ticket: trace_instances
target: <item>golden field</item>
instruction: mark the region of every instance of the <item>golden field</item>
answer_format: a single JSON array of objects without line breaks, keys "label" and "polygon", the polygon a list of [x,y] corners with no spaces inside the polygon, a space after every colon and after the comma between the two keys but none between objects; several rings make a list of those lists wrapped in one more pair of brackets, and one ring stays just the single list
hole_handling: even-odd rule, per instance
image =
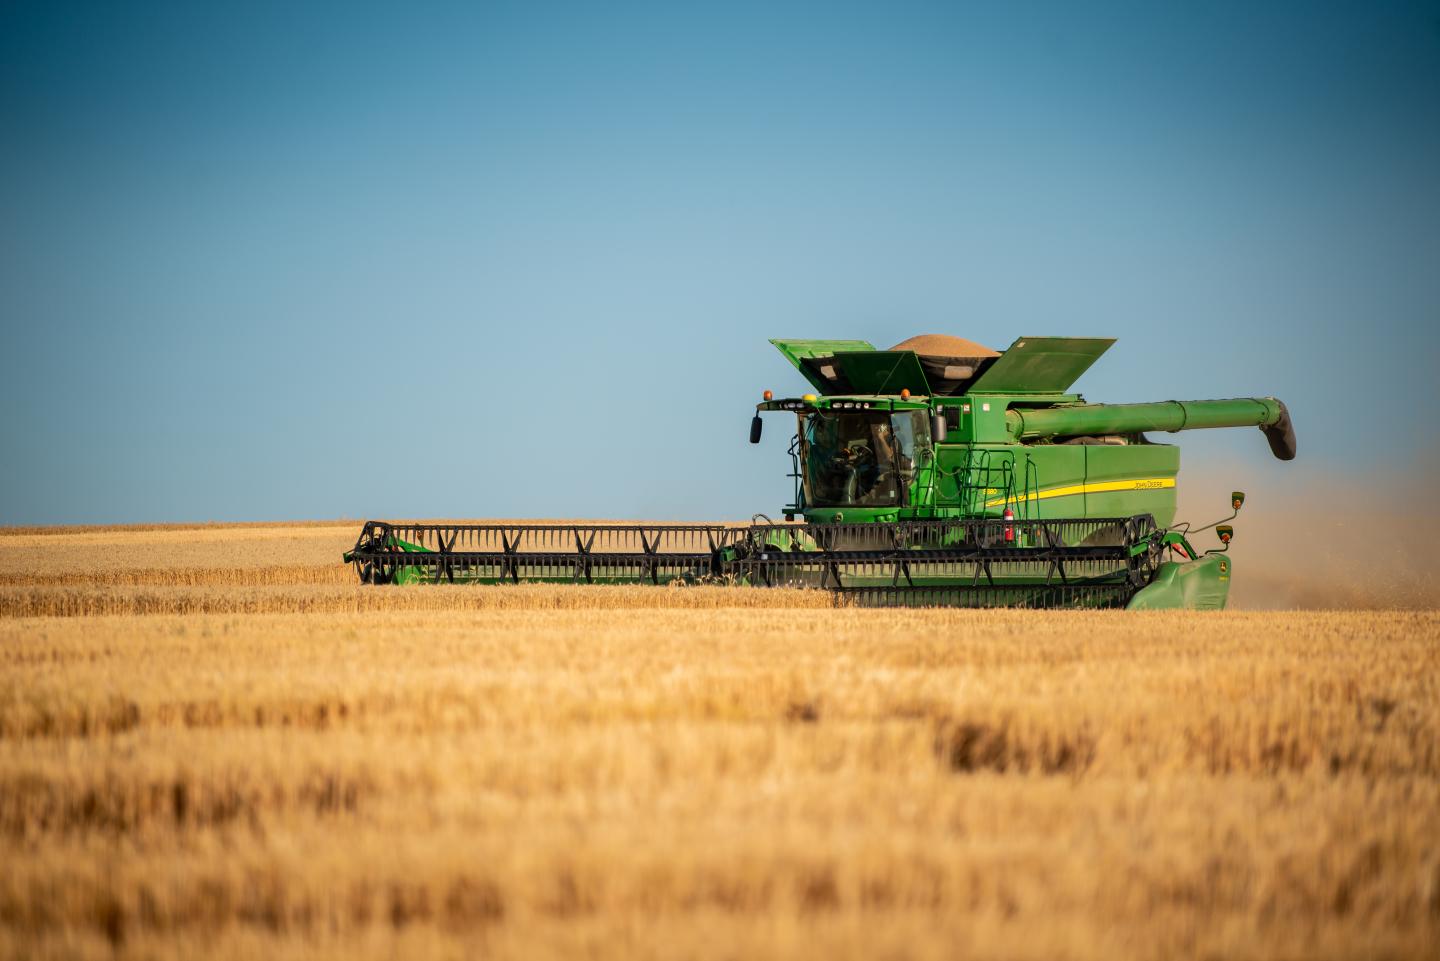
[{"label": "golden field", "polygon": [[716,588],[359,588],[337,560],[359,527],[349,524],[0,532],[0,955],[19,957],[288,957],[1419,958],[1440,956],[1440,623],[1435,611],[1166,614],[836,610],[817,594]]}]

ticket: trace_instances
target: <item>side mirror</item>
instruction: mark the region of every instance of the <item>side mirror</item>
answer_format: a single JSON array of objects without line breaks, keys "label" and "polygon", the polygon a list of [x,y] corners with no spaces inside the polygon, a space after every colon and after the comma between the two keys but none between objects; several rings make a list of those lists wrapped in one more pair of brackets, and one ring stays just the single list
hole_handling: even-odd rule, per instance
[{"label": "side mirror", "polygon": [[1216,526],[1216,532],[1218,539],[1225,545],[1229,545],[1233,537],[1233,526],[1221,524]]},{"label": "side mirror", "polygon": [[934,413],[931,418],[931,426],[932,442],[937,443],[945,441],[947,434],[947,425],[945,417],[943,413]]},{"label": "side mirror", "polygon": [[756,414],[751,420],[749,440],[751,444],[759,444],[762,434],[763,423],[760,415]]},{"label": "side mirror", "polygon": [[1245,493],[1237,491],[1232,493],[1232,506],[1235,512],[1238,512],[1243,504],[1245,499]]}]

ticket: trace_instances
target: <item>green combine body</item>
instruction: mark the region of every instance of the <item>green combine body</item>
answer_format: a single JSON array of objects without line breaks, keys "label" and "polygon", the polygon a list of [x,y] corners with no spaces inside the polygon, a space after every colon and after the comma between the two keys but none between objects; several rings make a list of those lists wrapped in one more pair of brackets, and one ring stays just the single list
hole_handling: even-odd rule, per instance
[{"label": "green combine body", "polygon": [[[761,413],[786,412],[798,418],[791,454],[795,491],[783,525],[396,525],[370,521],[347,559],[370,582],[461,581],[489,583],[526,581],[649,582],[712,580],[741,584],[819,586],[860,603],[1219,609],[1225,604],[1233,568],[1226,554],[1232,528],[1216,524],[1223,547],[1201,555],[1186,539],[1193,529],[1175,523],[1179,448],[1151,440],[1146,433],[1227,427],[1259,427],[1279,459],[1293,459],[1296,441],[1286,405],[1269,397],[1112,405],[1088,403],[1069,388],[1115,342],[1109,339],[1024,337],[999,354],[958,339],[925,338],[932,350],[878,350],[864,341],[772,340],[815,391],[759,403],[751,428],[752,443],[761,438]],[[1231,505],[1237,513],[1244,495],[1235,493]]]}]

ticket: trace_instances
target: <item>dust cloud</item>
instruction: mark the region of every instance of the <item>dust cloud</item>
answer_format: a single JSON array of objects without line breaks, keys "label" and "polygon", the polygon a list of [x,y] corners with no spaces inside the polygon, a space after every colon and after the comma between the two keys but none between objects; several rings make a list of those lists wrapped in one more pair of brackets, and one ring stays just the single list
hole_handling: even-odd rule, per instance
[{"label": "dust cloud", "polygon": [[[1247,492],[1246,504],[1234,522],[1235,537],[1230,549],[1236,567],[1229,608],[1255,610],[1312,609],[1440,609],[1440,579],[1435,568],[1436,545],[1440,543],[1440,511],[1435,502],[1438,459],[1431,459],[1401,473],[1360,472],[1320,475],[1295,471],[1283,479],[1268,477],[1234,485]],[[1188,520],[1197,527],[1227,515],[1231,479],[1207,470],[1181,469],[1178,520]],[[1200,551],[1220,546],[1212,531],[1195,534],[1192,543]]]}]

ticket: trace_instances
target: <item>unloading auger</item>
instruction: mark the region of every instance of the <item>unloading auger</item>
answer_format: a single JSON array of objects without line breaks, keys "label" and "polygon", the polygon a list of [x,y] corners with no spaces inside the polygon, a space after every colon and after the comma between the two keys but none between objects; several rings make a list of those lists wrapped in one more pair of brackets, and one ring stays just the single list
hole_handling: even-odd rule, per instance
[{"label": "unloading auger", "polygon": [[[365,583],[718,583],[742,586],[797,586],[829,590],[841,601],[869,606],[1223,608],[1234,569],[1227,552],[1244,494],[1232,493],[1230,517],[1199,528],[1174,523],[1179,450],[1145,435],[1203,428],[1259,427],[1279,460],[1295,458],[1295,432],[1285,404],[1271,397],[1111,405],[1090,403],[1068,389],[1115,341],[1101,338],[1020,337],[1003,354],[959,338],[930,335],[910,339],[887,351],[857,340],[772,340],[815,390],[798,398],[777,399],[767,390],[751,423],[750,442],[760,442],[763,412],[788,412],[798,419],[790,450],[795,492],[781,523],[758,518],[749,524],[452,524],[367,522],[346,559]],[[1213,527],[1222,547],[1201,553],[1187,537]]]}]

